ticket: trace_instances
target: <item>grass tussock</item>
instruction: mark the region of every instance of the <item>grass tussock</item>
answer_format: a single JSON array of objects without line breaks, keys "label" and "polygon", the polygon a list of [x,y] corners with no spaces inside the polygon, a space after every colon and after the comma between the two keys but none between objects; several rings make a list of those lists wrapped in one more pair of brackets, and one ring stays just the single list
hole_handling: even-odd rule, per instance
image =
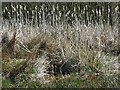
[{"label": "grass tussock", "polygon": [[[20,30],[16,30],[15,32],[11,30],[9,31],[3,32],[2,37],[2,50],[3,82],[3,87],[59,87],[63,88],[64,87],[82,87],[80,88],[89,87],[118,87],[117,80],[116,81],[117,72],[113,72],[114,70],[118,71],[115,65],[117,62],[118,57],[119,53],[118,44],[117,39],[118,41],[118,30],[113,28],[113,29],[109,26],[89,26],[81,25],[75,26],[75,28],[70,27],[66,27],[59,25],[60,26],[52,27],[43,27],[35,28],[29,27],[21,28]],[[42,83],[46,81],[48,81],[46,85],[42,84]]]}]

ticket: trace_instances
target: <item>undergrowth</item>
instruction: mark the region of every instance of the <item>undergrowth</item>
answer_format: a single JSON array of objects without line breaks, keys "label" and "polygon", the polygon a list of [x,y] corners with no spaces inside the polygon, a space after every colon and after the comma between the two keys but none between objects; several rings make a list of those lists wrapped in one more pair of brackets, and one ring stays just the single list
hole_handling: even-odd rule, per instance
[{"label": "undergrowth", "polygon": [[117,62],[119,54],[118,44],[117,39],[118,41],[118,30],[107,25],[106,24],[104,28],[101,24],[101,26],[97,26],[90,25],[92,26],[87,26],[83,25],[75,26],[77,28],[67,27],[63,27],[66,25],[59,25],[55,27],[42,27],[42,26],[38,28],[29,27],[22,25],[25,27],[23,28],[19,28],[18,30],[14,31],[14,29],[10,29],[11,30],[7,31],[8,29],[2,31],[2,57],[2,71],[3,77],[2,84],[3,88],[13,88],[11,87],[20,88],[35,88],[47,87],[56,88],[63,88],[74,87],[78,88],[78,87],[82,88],[91,87],[118,87],[117,77],[118,73],[118,67],[116,67]]}]

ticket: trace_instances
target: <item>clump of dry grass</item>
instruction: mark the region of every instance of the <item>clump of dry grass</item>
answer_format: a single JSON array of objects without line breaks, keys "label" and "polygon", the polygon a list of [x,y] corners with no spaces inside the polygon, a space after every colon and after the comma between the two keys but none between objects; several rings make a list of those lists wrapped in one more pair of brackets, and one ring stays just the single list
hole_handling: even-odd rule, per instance
[{"label": "clump of dry grass", "polygon": [[[104,27],[102,25],[96,26],[92,26],[79,25],[74,27],[76,28],[68,27],[64,28],[64,25],[59,25],[55,27],[41,27],[37,28],[29,27],[21,28],[17,30],[15,42],[12,46],[14,46],[14,51],[10,54],[14,53],[14,59],[20,59],[25,59],[28,63],[25,65],[26,62],[20,63],[22,65],[21,68],[25,66],[30,65],[34,65],[35,74],[36,80],[39,78],[43,77],[49,73],[54,74],[52,75],[62,74],[79,73],[85,73],[88,71],[95,73],[101,73],[106,74],[107,72],[105,71],[109,70],[113,70],[109,67],[106,66],[109,65],[102,62],[103,58],[105,63],[108,59],[106,58],[109,54],[109,61],[113,62],[112,61],[112,54],[113,56],[115,55],[110,53],[114,50],[118,51],[117,50],[118,42],[117,43],[118,37],[117,30],[112,29],[109,25]],[[8,65],[11,61],[12,58],[10,57],[8,53],[7,52],[5,56],[4,54],[4,50],[2,52],[3,61],[5,58],[9,58],[9,61],[7,61],[7,64],[3,62],[3,67],[5,67],[2,72],[12,73],[16,73],[16,71],[19,71],[19,67],[15,70],[11,68],[14,66],[9,67],[10,70],[7,69]],[[7,32],[9,35],[5,37],[7,38],[11,38],[9,36],[11,32],[12,30],[11,30]],[[18,64],[17,62],[15,66],[18,66],[19,62]],[[32,80],[34,77],[32,76],[31,75]],[[18,72],[15,77],[19,74]],[[118,57],[117,55],[114,59]],[[15,62],[13,59],[13,63],[15,63]],[[4,45],[7,45],[6,42]],[[2,45],[3,49],[5,48]],[[77,70],[74,69],[77,68]],[[37,72],[38,76],[36,74]]]}]

